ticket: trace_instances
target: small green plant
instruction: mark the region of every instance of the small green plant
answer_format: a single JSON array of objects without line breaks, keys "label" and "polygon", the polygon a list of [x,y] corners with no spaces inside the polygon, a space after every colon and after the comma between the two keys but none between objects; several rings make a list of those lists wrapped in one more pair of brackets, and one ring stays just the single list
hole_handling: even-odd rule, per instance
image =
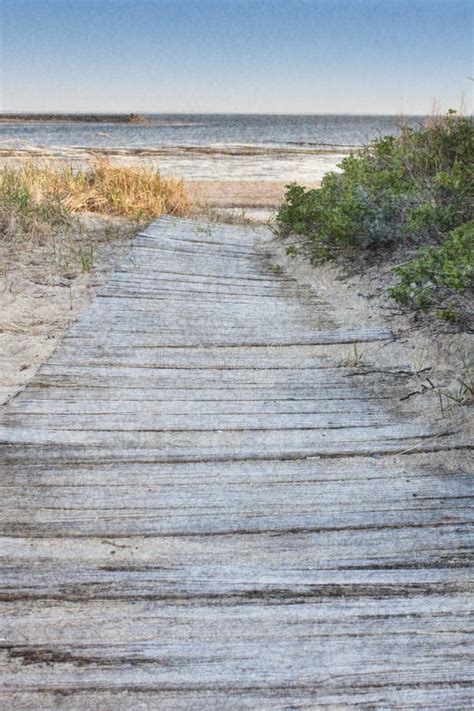
[{"label": "small green plant", "polygon": [[294,244],[287,246],[286,253],[286,255],[291,257],[295,257],[299,254],[299,250],[297,246]]},{"label": "small green plant", "polygon": [[472,403],[474,396],[474,386],[471,380],[470,384],[465,380],[459,377],[455,386],[445,393],[445,397],[458,406],[463,406]]},{"label": "small green plant", "polygon": [[473,375],[465,372],[457,378],[455,384],[448,388],[437,387],[437,392],[441,414],[443,417],[452,413],[454,408],[467,406],[472,404],[474,400],[474,380]]},{"label": "small green plant", "polygon": [[199,225],[196,229],[196,234],[201,234],[209,237],[212,236],[212,230],[210,225]]},{"label": "small green plant", "polygon": [[446,307],[435,310],[435,315],[439,318],[452,323],[456,323],[460,321],[461,315],[459,308],[454,304],[448,304]]},{"label": "small green plant", "polygon": [[245,209],[221,209],[211,206],[205,209],[204,213],[205,217],[213,223],[222,224],[245,225],[253,225],[258,221],[247,215]]},{"label": "small green plant", "polygon": [[366,364],[364,357],[364,352],[358,350],[357,345],[358,344],[354,344],[353,348],[346,357],[339,362],[339,367],[355,368],[364,367]]},{"label": "small green plant", "polygon": [[274,263],[273,262],[270,266],[270,270],[275,274],[281,274],[283,270],[283,268],[280,264]]},{"label": "small green plant", "polygon": [[420,395],[430,389],[435,391],[437,395],[441,414],[443,417],[452,414],[454,408],[471,405],[474,401],[474,373],[472,364],[467,363],[463,359],[463,366],[461,372],[456,378],[454,384],[449,386],[435,385],[428,379],[431,389],[423,386]]},{"label": "small green plant", "polygon": [[88,273],[92,270],[94,262],[94,254],[93,245],[88,245],[90,246],[80,247],[77,251],[77,257],[79,262],[80,268],[83,273]]}]

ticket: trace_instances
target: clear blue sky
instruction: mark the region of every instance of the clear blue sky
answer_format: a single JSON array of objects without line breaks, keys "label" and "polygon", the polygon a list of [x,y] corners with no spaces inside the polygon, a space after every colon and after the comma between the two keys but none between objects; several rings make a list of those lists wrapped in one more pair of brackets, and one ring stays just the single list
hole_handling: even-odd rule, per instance
[{"label": "clear blue sky", "polygon": [[467,0],[1,0],[1,111],[267,112],[272,113],[427,113],[436,99],[442,108],[459,107],[463,92],[469,111],[472,86],[472,19],[474,3]]}]

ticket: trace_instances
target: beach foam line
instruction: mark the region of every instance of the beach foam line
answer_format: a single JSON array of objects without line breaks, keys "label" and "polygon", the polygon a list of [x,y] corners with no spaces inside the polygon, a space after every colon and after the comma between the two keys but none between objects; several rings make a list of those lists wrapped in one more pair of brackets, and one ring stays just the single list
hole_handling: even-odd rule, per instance
[{"label": "beach foam line", "polygon": [[252,156],[285,155],[289,154],[306,155],[347,155],[350,151],[341,149],[309,149],[290,147],[270,147],[254,145],[234,145],[230,144],[219,146],[163,146],[155,148],[149,147],[115,146],[108,147],[75,145],[69,146],[44,146],[29,144],[21,144],[16,141],[11,141],[17,145],[9,147],[7,140],[0,148],[0,156],[10,156],[41,152],[45,156],[49,156],[85,153],[104,156],[151,156],[200,155]]}]

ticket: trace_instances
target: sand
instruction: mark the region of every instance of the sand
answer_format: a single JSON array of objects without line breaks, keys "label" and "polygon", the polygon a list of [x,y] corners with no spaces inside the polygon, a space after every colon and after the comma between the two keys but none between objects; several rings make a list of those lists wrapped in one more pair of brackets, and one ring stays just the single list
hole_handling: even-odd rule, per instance
[{"label": "sand", "polygon": [[91,299],[98,287],[102,284],[117,262],[123,259],[129,247],[130,239],[130,229],[123,226],[110,237],[109,222],[96,218],[89,218],[83,221],[83,232],[75,237],[75,244],[93,245],[93,266],[90,272],[83,272],[75,259],[70,257],[70,238],[68,237],[61,254],[49,242],[24,245],[0,244],[0,406],[4,404],[29,382],[41,364],[51,355],[64,332]]},{"label": "sand", "polygon": [[[397,406],[401,414],[418,417],[425,423],[430,422],[443,432],[456,432],[469,443],[472,439],[474,413],[472,397],[467,397],[463,403],[455,401],[461,392],[461,380],[472,384],[474,358],[473,335],[429,314],[402,309],[389,295],[388,289],[397,282],[392,268],[401,258],[395,254],[382,261],[371,261],[362,255],[355,255],[312,266],[305,241],[294,238],[284,240],[275,235],[276,262],[283,271],[319,294],[329,305],[330,312],[348,328],[369,327],[384,327],[391,332],[393,338],[389,342],[361,344],[355,352],[353,346],[334,346],[334,354],[341,364],[354,365],[353,372],[348,377],[369,382],[371,378],[384,375],[391,384],[402,385],[404,393]],[[288,243],[294,244],[299,251],[296,257],[287,256],[286,251]]]},{"label": "sand", "polygon": [[285,193],[285,183],[277,181],[227,181],[209,180],[207,181],[186,181],[187,190],[192,199],[199,205],[223,208],[257,208],[276,209],[281,202]]}]

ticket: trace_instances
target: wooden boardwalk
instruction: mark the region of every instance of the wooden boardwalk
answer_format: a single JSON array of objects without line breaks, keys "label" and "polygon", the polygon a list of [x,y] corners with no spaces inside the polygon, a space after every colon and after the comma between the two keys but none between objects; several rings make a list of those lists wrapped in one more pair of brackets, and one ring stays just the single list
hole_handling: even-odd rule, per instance
[{"label": "wooden boardwalk", "polygon": [[363,328],[347,333],[316,294],[272,266],[270,237],[245,227],[214,226],[163,217],[135,239],[133,253],[107,283],[27,389],[9,403],[0,428],[1,539],[0,610],[0,707],[9,711],[33,709],[103,710],[174,709],[468,709],[473,700],[472,638],[468,634],[472,603],[469,570],[470,522],[472,514],[466,459],[420,423],[404,421],[390,409],[399,396],[397,381],[381,375],[352,379],[335,361],[331,344],[388,339],[387,331]]}]

